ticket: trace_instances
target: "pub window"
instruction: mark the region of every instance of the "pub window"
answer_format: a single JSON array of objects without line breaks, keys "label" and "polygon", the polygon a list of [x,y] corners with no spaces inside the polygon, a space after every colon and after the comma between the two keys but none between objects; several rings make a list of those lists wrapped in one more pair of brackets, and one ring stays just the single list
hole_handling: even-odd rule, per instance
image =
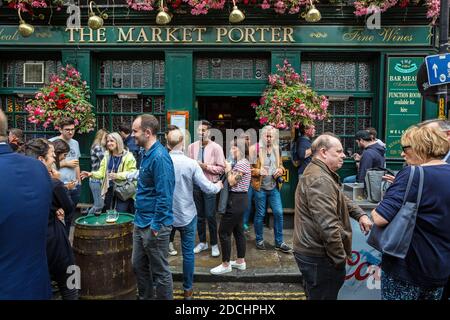
[{"label": "pub window", "polygon": [[122,89],[136,88],[157,89],[164,88],[165,77],[164,70],[164,60],[103,60],[100,65],[100,71],[99,88],[106,89]]},{"label": "pub window", "polygon": [[121,123],[125,123],[131,128],[133,122],[135,118],[143,113],[153,114],[158,120],[160,124],[160,131],[158,135],[160,139],[164,137],[164,133],[166,129],[165,101],[164,96],[145,96],[133,98],[120,98],[117,96],[99,96],[97,99],[97,124],[98,128],[105,128],[111,132],[113,131],[117,132]]},{"label": "pub window", "polygon": [[164,91],[165,77],[164,60],[160,59],[129,60],[113,59],[105,59],[98,62],[99,69],[96,94],[96,106],[97,128],[104,128],[110,131],[117,131],[121,123],[126,124],[131,130],[132,123],[137,116],[143,113],[152,114],[158,119],[160,126],[159,138],[163,142],[166,125],[166,113]]},{"label": "pub window", "polygon": [[197,80],[268,80],[270,61],[268,58],[244,58],[216,57],[200,57],[196,59],[195,66],[195,76]]},{"label": "pub window", "polygon": [[24,77],[25,63],[33,63],[37,64],[42,63],[44,64],[44,80],[45,84],[48,84],[50,75],[58,73],[58,72],[61,67],[61,62],[56,60],[39,61],[21,60],[12,60],[2,63],[2,87],[7,88],[34,88],[38,89],[44,84],[24,84]]},{"label": "pub window", "polygon": [[328,96],[330,101],[329,112],[331,116],[329,120],[317,122],[316,127],[317,135],[327,131],[332,132],[341,138],[344,150],[347,154],[355,152],[357,148],[354,138],[357,131],[373,126],[372,120],[373,108],[373,103],[371,64],[367,62],[323,61],[303,61],[301,64],[301,70],[306,76],[307,80],[314,90],[321,94]]},{"label": "pub window", "polygon": [[[24,137],[25,141],[39,137],[50,138],[57,134],[52,127],[45,128],[40,125],[33,124],[27,121],[27,112],[25,111],[26,101],[34,96],[35,92],[44,85],[49,83],[49,79],[52,74],[57,74],[62,65],[60,60],[56,58],[51,60],[24,60],[26,59],[11,60],[1,59],[0,76],[1,80],[0,85],[0,108],[5,112],[8,119],[8,128],[18,128],[24,130]],[[44,78],[44,84],[24,84],[24,77],[25,63],[30,63],[43,64]]]}]

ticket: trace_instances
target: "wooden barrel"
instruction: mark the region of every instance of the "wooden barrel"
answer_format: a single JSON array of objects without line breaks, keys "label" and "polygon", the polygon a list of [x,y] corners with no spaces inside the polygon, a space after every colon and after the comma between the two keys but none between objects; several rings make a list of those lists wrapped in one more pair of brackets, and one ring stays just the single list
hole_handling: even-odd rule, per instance
[{"label": "wooden barrel", "polygon": [[133,223],[134,216],[126,213],[120,213],[119,218],[115,223],[106,223],[106,214],[103,214],[98,217],[94,216],[81,217],[76,220],[75,227],[73,246],[76,264],[80,267],[81,277],[81,282],[80,299],[136,299],[136,282],[132,267]]}]

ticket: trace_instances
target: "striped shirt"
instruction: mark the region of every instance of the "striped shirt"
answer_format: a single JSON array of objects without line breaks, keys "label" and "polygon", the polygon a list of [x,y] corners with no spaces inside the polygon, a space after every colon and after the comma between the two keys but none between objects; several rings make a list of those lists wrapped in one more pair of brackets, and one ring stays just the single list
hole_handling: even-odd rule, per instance
[{"label": "striped shirt", "polygon": [[232,171],[235,172],[240,172],[244,175],[242,175],[242,179],[235,185],[230,188],[230,191],[235,192],[248,192],[249,187],[251,179],[251,169],[249,161],[247,159],[243,158],[237,162]]}]

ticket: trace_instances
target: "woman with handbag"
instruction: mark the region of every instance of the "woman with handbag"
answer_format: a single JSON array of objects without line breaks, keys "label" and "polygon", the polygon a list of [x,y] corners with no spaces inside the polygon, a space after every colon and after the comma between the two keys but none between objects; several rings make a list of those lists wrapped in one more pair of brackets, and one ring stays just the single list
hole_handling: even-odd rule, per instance
[{"label": "woman with handbag", "polygon": [[[222,254],[222,264],[210,270],[211,274],[218,275],[225,273],[231,272],[233,268],[244,270],[246,269],[245,255],[246,247],[246,240],[243,227],[243,220],[244,212],[247,206],[248,197],[247,194],[251,179],[251,169],[249,161],[245,157],[245,143],[242,139],[238,139],[238,141],[233,143],[230,152],[233,159],[237,163],[232,167],[231,162],[225,161],[225,172],[229,185],[229,192],[226,211],[222,216],[219,228],[219,236]],[[234,234],[237,250],[237,260],[230,262],[231,254],[231,235]]]},{"label": "woman with handbag", "polygon": [[107,140],[106,145],[107,151],[104,156],[97,171],[89,172],[83,171],[81,174],[82,179],[89,177],[96,179],[103,179],[102,186],[102,190],[101,194],[104,199],[105,204],[103,208],[103,213],[110,209],[115,209],[119,212],[134,213],[134,198],[135,194],[127,194],[124,199],[124,194],[118,193],[118,189],[126,183],[127,183],[127,176],[135,172],[136,170],[136,161],[132,153],[124,149],[124,144],[121,137],[118,133],[114,132],[107,135]]},{"label": "woman with handbag", "polygon": [[[395,238],[394,234],[388,235],[388,231],[392,233],[395,228],[388,228],[389,224],[398,226],[399,230],[405,223],[409,222],[413,225],[406,230],[403,239],[399,238],[397,247],[406,247],[404,258],[392,256],[395,252],[388,254],[383,250],[382,260],[381,293],[383,300],[439,300],[450,273],[450,166],[442,160],[449,150],[449,145],[446,137],[438,129],[423,127],[411,127],[402,135],[401,142],[403,151],[402,156],[409,166],[400,171],[377,208],[372,211],[372,215],[375,225],[381,229],[381,234],[385,230],[380,243],[386,243],[386,239],[391,240]],[[413,205],[409,211],[413,214],[417,213],[414,221],[408,221],[408,216],[404,217],[403,223],[399,218],[406,205]]]}]

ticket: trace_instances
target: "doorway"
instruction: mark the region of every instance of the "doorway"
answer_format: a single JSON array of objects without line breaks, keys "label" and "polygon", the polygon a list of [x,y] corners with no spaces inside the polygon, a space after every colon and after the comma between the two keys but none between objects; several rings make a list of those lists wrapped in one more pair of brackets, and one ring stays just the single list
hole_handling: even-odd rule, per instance
[{"label": "doorway", "polygon": [[260,127],[259,122],[255,119],[256,115],[255,111],[251,104],[259,102],[260,97],[198,97],[199,120],[207,120],[212,123],[213,128],[221,130],[224,135],[226,129],[243,129],[244,131],[250,128],[258,129]]}]

